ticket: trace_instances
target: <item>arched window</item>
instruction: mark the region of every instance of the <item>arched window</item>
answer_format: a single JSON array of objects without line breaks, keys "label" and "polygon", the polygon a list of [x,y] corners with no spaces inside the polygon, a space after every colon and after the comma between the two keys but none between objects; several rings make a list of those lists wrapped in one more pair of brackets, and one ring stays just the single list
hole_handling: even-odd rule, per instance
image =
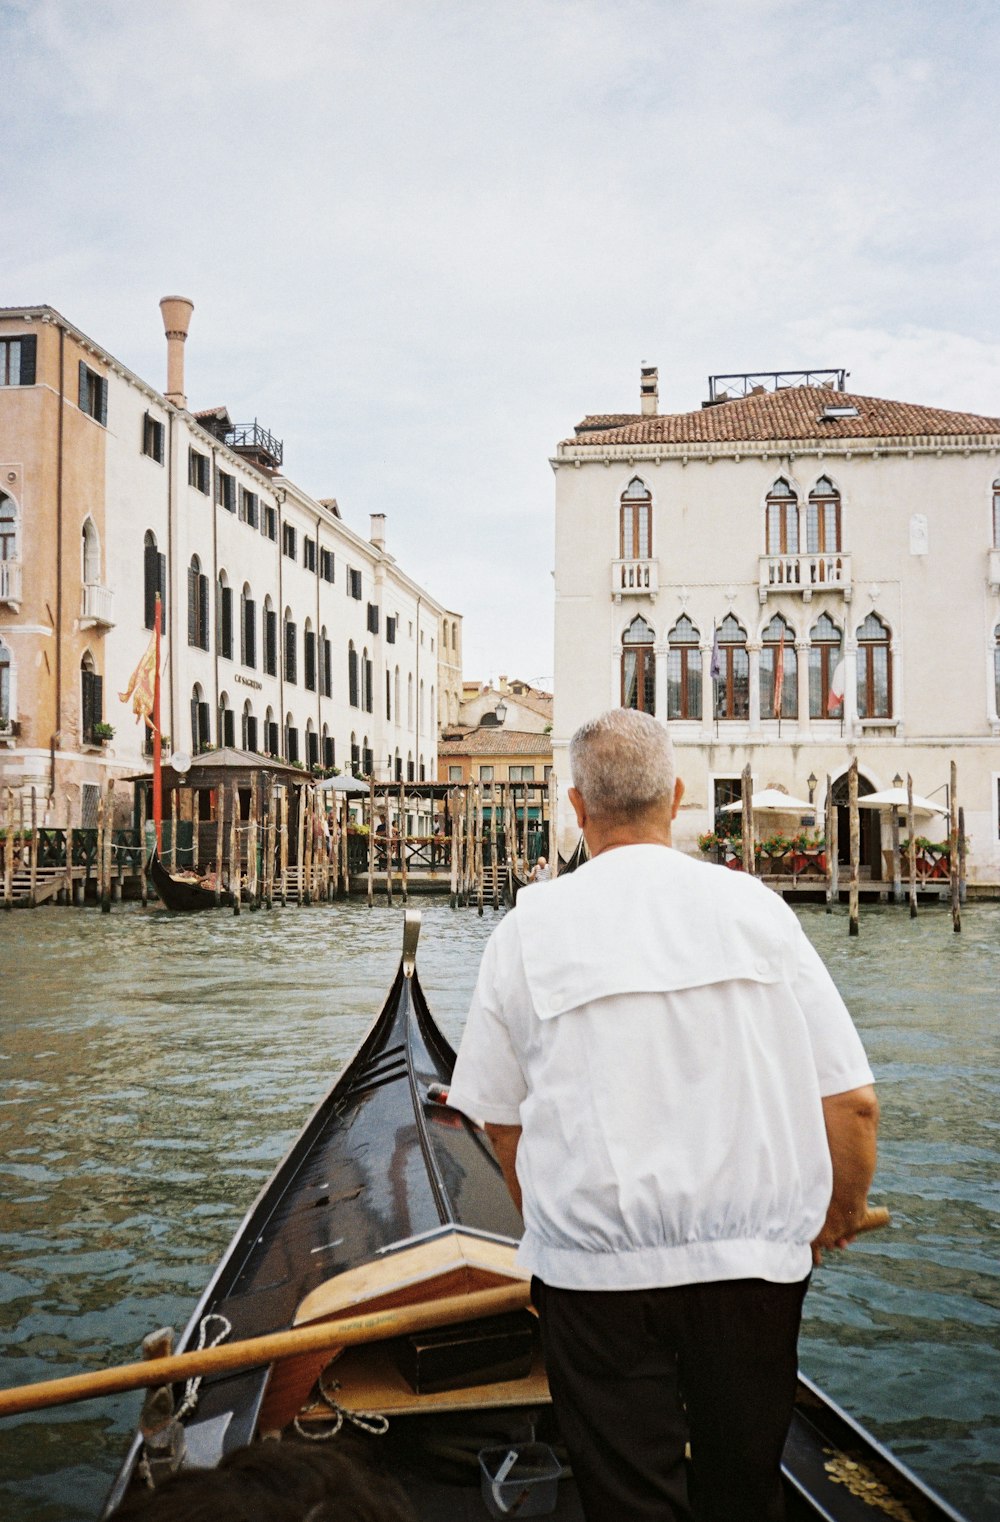
[{"label": "arched window", "polygon": [[667,662],[667,718],[681,720],[700,719],[702,715],[702,656],[699,647],[699,632],[687,615],[682,615],[668,635],[669,647]]},{"label": "arched window", "polygon": [[406,765],[406,781],[411,782],[416,781],[413,757],[412,752],[408,750]]},{"label": "arched window", "polygon": [[202,572],[199,557],[194,554],[188,569],[188,644],[207,651],[209,647],[209,587],[208,578]]},{"label": "arched window", "polygon": [[211,717],[210,706],[205,700],[203,688],[200,683],[196,683],[192,689],[191,706],[191,742],[192,754],[197,754],[208,749],[211,744]]},{"label": "arched window", "polygon": [[233,603],[232,590],[225,570],[221,570],[218,577],[217,594],[217,645],[220,656],[232,660],[234,647],[233,628]]},{"label": "arched window", "polygon": [[374,709],[373,674],[373,665],[366,646],[363,651],[361,672],[362,686],[362,705],[365,711],[372,713]]},{"label": "arched window", "polygon": [[336,766],[335,753],[335,739],[329,734],[328,727],[325,723],[322,730],[322,764],[325,770],[330,770]]},{"label": "arched window", "polygon": [[629,483],[620,500],[620,558],[624,560],[647,559],[651,557],[651,514],[652,496],[650,491],[639,477],[634,477]]},{"label": "arched window", "polygon": [[16,714],[15,669],[11,650],[0,637],[0,731],[8,730]]},{"label": "arched window", "polygon": [[332,697],[332,647],[326,626],[322,626],[320,637],[319,653],[320,673],[320,686],[321,696],[328,698]]},{"label": "arched window", "polygon": [[426,726],[425,693],[425,685],[422,677],[419,683],[419,703],[418,707],[419,723],[420,732],[424,733]]},{"label": "arched window", "polygon": [[350,763],[352,772],[356,775],[359,773],[361,762],[361,752],[357,742],[356,732],[352,731],[350,738],[350,745],[351,759]]},{"label": "arched window", "polygon": [[82,578],[85,585],[95,585],[101,582],[100,557],[100,542],[96,527],[92,519],[88,516],[83,525],[81,534]]},{"label": "arched window", "polygon": [[244,583],[241,594],[240,620],[241,642],[241,661],[244,666],[251,669],[256,668],[256,604],[253,598],[251,587],[248,583]]},{"label": "arched window", "polygon": [[890,646],[890,629],[872,612],[858,629],[857,674],[857,710],[859,719],[888,718],[892,713]]},{"label": "arched window", "polygon": [[219,700],[218,731],[218,743],[220,747],[233,747],[235,743],[235,720],[229,697],[226,692],[221,692]]},{"label": "arched window", "polygon": [[103,678],[97,671],[92,653],[88,649],[82,657],[80,666],[81,696],[81,739],[87,743],[96,743],[99,737],[95,732],[95,727],[103,722]]},{"label": "arched window", "polygon": [[292,712],[287,712],[285,719],[285,758],[290,764],[299,761],[299,736],[297,727],[295,727]]},{"label": "arched window", "polygon": [[263,617],[263,634],[264,638],[263,655],[263,668],[266,675],[277,676],[278,662],[277,614],[269,593],[265,598]]},{"label": "arched window", "polygon": [[798,528],[798,501],[796,493],[785,478],[779,478],[774,483],[766,499],[766,538],[768,555],[797,554],[799,545]]},{"label": "arched window", "polygon": [[16,506],[12,498],[5,493],[0,492],[0,563],[19,560],[19,518]]},{"label": "arched window", "polygon": [[458,646],[457,641],[457,622],[453,621],[452,626],[451,647],[453,651],[457,651]]},{"label": "arched window", "polygon": [[834,702],[831,708],[830,695],[831,682],[841,658],[842,632],[824,612],[810,630],[809,669],[809,712],[811,718],[824,718],[841,707],[841,702]]},{"label": "arched window", "polygon": [[165,630],[166,578],[166,556],[159,552],[155,535],[151,530],[147,530],[144,536],[144,624],[147,629],[153,629],[155,625],[155,601],[158,593],[161,603],[161,630]]},{"label": "arched window", "polygon": [[242,748],[249,752],[258,752],[258,726],[256,717],[253,715],[251,702],[248,698],[244,704],[242,718],[242,733],[241,738]]},{"label": "arched window", "polygon": [[279,726],[275,720],[273,708],[269,705],[266,709],[265,720],[264,748],[267,754],[276,758],[280,755],[280,745]]},{"label": "arched window", "polygon": [[306,765],[309,770],[318,769],[320,762],[319,737],[314,728],[311,717],[307,722],[306,731]]},{"label": "arched window", "polygon": [[436,694],[435,686],[431,684],[429,693],[430,709],[430,722],[432,727],[438,722],[435,705],[436,699],[435,692]]},{"label": "arched window", "polygon": [[368,777],[374,775],[374,756],[370,745],[369,736],[365,735],[363,739],[362,749],[361,766],[362,772],[364,776]]},{"label": "arched window", "polygon": [[839,553],[841,549],[841,496],[829,478],[824,476],[819,479],[808,497],[806,519],[807,554]]},{"label": "arched window", "polygon": [[297,681],[297,626],[292,618],[291,609],[286,606],[283,619],[283,643],[284,675],[286,682],[294,685]]},{"label": "arched window", "polygon": [[746,632],[733,614],[729,614],[717,630],[719,657],[719,674],[716,680],[716,716],[721,719],[738,720],[747,719],[749,714],[749,658],[746,646]]},{"label": "arched window", "polygon": [[393,712],[395,716],[395,721],[397,725],[400,723],[401,716],[400,711],[400,671],[398,666],[394,667],[393,684]]},{"label": "arched window", "polygon": [[358,654],[351,640],[348,649],[348,679],[349,705],[355,707],[360,707],[360,690]]},{"label": "arched window", "polygon": [[993,481],[992,492],[993,548],[1000,548],[1000,476]]},{"label": "arched window", "polygon": [[[994,686],[995,712],[1000,718],[1000,624],[998,624],[994,632],[995,641],[994,656]],[[0,646],[0,652],[2,652],[2,646]]]},{"label": "arched window", "polygon": [[621,673],[621,707],[634,708],[651,714],[655,713],[655,670],[653,644],[654,631],[641,616],[637,616],[623,633],[622,640]]},{"label": "arched window", "polygon": [[395,751],[394,764],[394,780],[398,782],[403,780],[403,764],[401,754],[397,746]]},{"label": "arched window", "polygon": [[[797,654],[794,641],[794,631],[780,615],[775,615],[764,630],[759,668],[761,716],[765,718],[796,718],[798,712],[797,689]],[[775,689],[780,675],[780,698]]]},{"label": "arched window", "polygon": [[[407,728],[412,730],[414,722],[414,704],[413,681],[413,674],[409,672],[407,682]],[[412,776],[407,779],[413,780]]]},{"label": "arched window", "polygon": [[304,685],[308,691],[317,691],[317,650],[316,635],[312,625],[311,619],[307,619],[304,630]]}]

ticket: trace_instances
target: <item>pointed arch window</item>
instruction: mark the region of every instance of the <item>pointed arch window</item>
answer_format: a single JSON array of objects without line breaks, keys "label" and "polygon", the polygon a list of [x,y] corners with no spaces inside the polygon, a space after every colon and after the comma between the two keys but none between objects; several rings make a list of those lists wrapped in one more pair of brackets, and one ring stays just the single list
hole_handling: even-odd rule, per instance
[{"label": "pointed arch window", "polygon": [[82,657],[80,669],[81,715],[81,737],[84,742],[92,744],[96,742],[95,727],[103,722],[103,677],[97,672],[95,662],[91,653],[88,649]]},{"label": "pointed arch window", "polygon": [[335,754],[335,738],[329,734],[328,726],[324,723],[322,734],[322,749],[323,767],[329,771],[336,766]]},{"label": "pointed arch window", "polygon": [[744,720],[749,717],[749,658],[746,646],[746,632],[733,614],[729,614],[717,630],[719,654],[719,674],[716,680],[716,716],[721,719]]},{"label": "pointed arch window", "polygon": [[218,730],[218,742],[221,747],[233,747],[235,743],[235,718],[227,692],[223,692],[220,696],[219,703]]},{"label": "pointed arch window", "polygon": [[202,572],[199,556],[193,556],[188,569],[188,645],[208,651],[209,646],[209,587],[208,578]]},{"label": "pointed arch window", "polygon": [[233,604],[232,589],[229,583],[227,573],[223,570],[219,572],[217,588],[217,647],[220,655],[227,659],[232,659],[234,646],[233,633]]},{"label": "pointed arch window", "polygon": [[153,629],[155,625],[155,601],[158,593],[161,603],[161,628],[165,628],[166,586],[166,556],[159,551],[155,534],[151,530],[147,530],[144,536],[144,625],[147,629]]},{"label": "pointed arch window", "polygon": [[995,710],[996,715],[1000,718],[1000,622],[994,630],[994,688]]},{"label": "pointed arch window", "polygon": [[211,713],[209,704],[205,699],[201,684],[196,683],[192,689],[191,710],[192,753],[196,754],[207,750],[211,744]]},{"label": "pointed arch window", "polygon": [[306,732],[306,768],[311,771],[317,769],[320,763],[320,754],[319,735],[316,733],[311,718],[307,721]]},{"label": "pointed arch window", "polygon": [[360,693],[359,660],[357,652],[351,640],[348,649],[348,694],[350,707],[360,707]]},{"label": "pointed arch window", "polygon": [[827,718],[830,713],[830,694],[831,682],[841,657],[842,632],[828,615],[823,613],[810,630],[810,646],[808,654],[809,674],[809,718]]},{"label": "pointed arch window", "polygon": [[857,631],[858,646],[857,657],[857,712],[860,719],[889,718],[892,712],[890,645],[891,634],[889,628],[876,614],[871,613]]},{"label": "pointed arch window", "polygon": [[8,730],[16,714],[15,697],[15,673],[12,652],[0,637],[0,731]]},{"label": "pointed arch window", "polygon": [[293,716],[290,711],[285,717],[285,759],[290,763],[299,762],[299,735],[298,730],[294,723]]},{"label": "pointed arch window", "polygon": [[651,518],[652,496],[650,491],[639,477],[633,477],[620,498],[620,558],[624,560],[635,559],[647,559],[651,557]]},{"label": "pointed arch window", "polygon": [[277,676],[278,655],[277,614],[269,594],[265,598],[263,621],[264,646],[263,653],[263,668],[266,675]]},{"label": "pointed arch window", "polygon": [[790,483],[784,478],[779,478],[774,483],[766,499],[766,538],[768,555],[798,554],[799,546],[798,517],[798,498]]},{"label": "pointed arch window", "polygon": [[668,635],[669,648],[667,660],[667,718],[681,720],[701,719],[702,715],[702,655],[699,645],[700,633],[687,615],[682,615]]},{"label": "pointed arch window", "polygon": [[328,698],[333,696],[332,663],[332,647],[326,626],[321,628],[319,647],[320,669],[320,686],[321,696]]},{"label": "pointed arch window", "polygon": [[839,492],[828,477],[824,476],[819,479],[809,495],[806,516],[806,551],[810,554],[840,553],[841,547],[841,500]]},{"label": "pointed arch window", "polygon": [[280,756],[280,741],[279,726],[274,717],[273,707],[268,706],[266,710],[264,727],[265,731],[265,750],[267,754],[276,758]]},{"label": "pointed arch window", "polygon": [[81,538],[82,568],[82,581],[88,585],[95,585],[101,582],[100,565],[100,542],[96,527],[89,515],[83,524]]},{"label": "pointed arch window", "polygon": [[[765,718],[778,718],[795,719],[798,714],[798,695],[797,655],[792,627],[779,615],[775,615],[763,631],[759,670],[761,715]],[[780,676],[780,695],[775,689]]]},{"label": "pointed arch window", "polygon": [[655,714],[655,668],[653,642],[654,631],[641,616],[637,616],[623,633],[622,640],[621,673],[621,706]]},{"label": "pointed arch window", "polygon": [[297,684],[297,624],[293,621],[290,607],[285,609],[283,623],[284,675],[286,682],[293,684]]},{"label": "pointed arch window", "polygon": [[316,634],[313,629],[311,619],[307,619],[304,632],[304,684],[307,690],[316,692],[318,683],[317,672],[317,641]]},{"label": "pointed arch window", "polygon": [[17,509],[12,497],[0,491],[0,562],[14,561],[19,559],[19,523]]},{"label": "pointed arch window", "polygon": [[242,733],[241,738],[242,748],[249,752],[258,752],[258,722],[253,713],[251,703],[248,698],[244,704],[242,716]]},{"label": "pointed arch window", "polygon": [[240,619],[241,645],[241,661],[244,666],[251,669],[256,668],[256,605],[249,583],[244,583],[241,594]]}]

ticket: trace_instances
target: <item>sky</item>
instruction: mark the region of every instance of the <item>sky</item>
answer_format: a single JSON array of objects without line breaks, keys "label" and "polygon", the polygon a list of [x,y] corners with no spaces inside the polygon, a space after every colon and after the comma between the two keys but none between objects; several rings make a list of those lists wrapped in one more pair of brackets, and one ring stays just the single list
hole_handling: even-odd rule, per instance
[{"label": "sky", "polygon": [[386,513],[389,552],[437,598],[464,615],[465,677],[552,681],[553,450],[587,412],[638,411],[639,365],[658,365],[661,412],[699,408],[709,373],[845,366],[858,393],[992,414],[1000,413],[996,79],[1000,73],[1000,7],[980,0],[536,0],[0,0],[4,108],[0,133],[0,306],[48,303],[155,387],[167,384],[159,297],[182,293],[196,304],[185,357],[190,406],[226,405],[235,421],[258,419],[285,443],[285,473],[316,497],[336,496],[346,522],[367,535],[370,512]]}]

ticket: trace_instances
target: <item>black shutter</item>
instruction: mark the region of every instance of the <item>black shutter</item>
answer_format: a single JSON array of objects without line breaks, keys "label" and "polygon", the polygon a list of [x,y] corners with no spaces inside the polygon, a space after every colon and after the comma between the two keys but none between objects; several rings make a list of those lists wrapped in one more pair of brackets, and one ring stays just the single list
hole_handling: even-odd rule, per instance
[{"label": "black shutter", "polygon": [[267,723],[267,752],[277,757],[280,753],[280,749],[278,726],[276,722]]},{"label": "black shutter", "polygon": [[166,555],[159,552],[157,570],[157,584],[160,595],[161,609],[161,632],[165,627],[166,605]]},{"label": "black shutter", "polygon": [[192,698],[191,703],[191,735],[192,753],[197,754],[201,748],[199,732],[199,705],[197,699]]},{"label": "black shutter", "polygon": [[155,602],[158,586],[161,555],[158,554],[155,544],[145,544],[144,549],[144,616],[146,629],[153,629],[155,624]]},{"label": "black shutter", "polygon": [[200,741],[202,750],[211,743],[211,718],[210,705],[206,702],[198,704],[198,720]]},{"label": "black shutter", "polygon": [[324,640],[322,649],[323,671],[323,696],[332,697],[332,648],[330,640]]},{"label": "black shutter", "polygon": [[244,664],[251,668],[256,668],[256,605],[252,599],[247,599],[245,603],[244,628]]},{"label": "black shutter", "polygon": [[231,708],[222,709],[221,716],[222,722],[220,740],[222,745],[226,747],[233,747],[235,743],[234,712]]},{"label": "black shutter", "polygon": [[232,588],[224,585],[221,589],[221,654],[227,658],[232,658],[233,650],[233,617]]},{"label": "black shutter", "polygon": [[36,352],[37,340],[35,335],[25,336],[20,341],[20,385],[25,386],[35,385],[36,375]]},{"label": "black shutter", "polygon": [[193,566],[189,566],[188,571],[188,644],[195,647],[198,643],[199,578],[198,573]]},{"label": "black shutter", "polygon": [[316,691],[316,634],[312,631],[306,631],[304,638],[304,682],[307,689],[311,691]]},{"label": "black shutter", "polygon": [[83,361],[79,361],[79,407],[86,412],[90,412],[89,399],[89,380],[87,367]]},{"label": "black shutter", "polygon": [[256,752],[258,748],[258,722],[256,717],[248,715],[246,719],[246,749],[252,752]]},{"label": "black shutter", "polygon": [[201,638],[198,642],[203,649],[208,650],[209,646],[209,585],[207,576],[201,574],[199,578],[199,604],[200,624],[199,633]]},{"label": "black shutter", "polygon": [[92,737],[95,718],[93,696],[93,673],[84,669],[81,673],[81,734],[83,739],[89,741]]},{"label": "black shutter", "polygon": [[311,770],[319,766],[319,737],[314,731],[308,731],[306,739],[307,752],[306,759],[308,768]]},{"label": "black shutter", "polygon": [[358,680],[358,658],[356,650],[349,650],[349,705],[359,707]]},{"label": "black shutter", "polygon": [[373,668],[371,660],[365,660],[365,667],[364,677],[365,685],[365,709],[369,712],[373,712]]},{"label": "black shutter", "polygon": [[277,665],[277,616],[275,610],[265,610],[265,669],[267,674],[275,676]]},{"label": "black shutter", "polygon": [[335,765],[335,742],[333,737],[329,736],[323,737],[323,764],[325,768],[332,769]]},{"label": "black shutter", "polygon": [[287,622],[284,629],[285,647],[285,680],[291,683],[297,682],[297,649],[296,645],[297,627],[294,622]]},{"label": "black shutter", "polygon": [[98,398],[99,402],[98,417],[98,421],[106,427],[107,421],[108,381],[107,377],[102,378],[97,378],[95,382],[98,388]]}]

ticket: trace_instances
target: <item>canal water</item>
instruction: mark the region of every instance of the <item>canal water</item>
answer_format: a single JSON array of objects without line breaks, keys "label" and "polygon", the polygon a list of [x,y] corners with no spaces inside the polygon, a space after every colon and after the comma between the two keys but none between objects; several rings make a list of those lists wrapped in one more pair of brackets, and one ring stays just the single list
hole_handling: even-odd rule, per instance
[{"label": "canal water", "polygon": [[[399,958],[401,911],[337,905],[254,914],[172,917],[159,910],[122,907],[112,914],[48,908],[2,918],[0,938],[0,1385],[14,1385],[132,1359],[144,1334],[161,1325],[181,1326],[244,1211],[381,1005]],[[801,1350],[802,1368],[974,1522],[1000,1522],[1000,1291],[996,1275],[998,1154],[997,1013],[1000,978],[1000,905],[969,905],[958,937],[944,908],[923,911],[915,922],[889,907],[866,910],[859,939],[849,940],[844,913],[803,908],[801,918],[854,1012],[879,1082],[884,1125],[875,1201],[890,1204],[894,1225],[827,1263],[813,1278]],[[133,1428],[140,1397],[128,1395],[0,1422],[0,1515],[8,1522],[74,1522],[95,1517]],[[434,903],[425,907],[418,967],[431,1007],[452,1042],[459,1037],[480,950],[496,919]]]}]

